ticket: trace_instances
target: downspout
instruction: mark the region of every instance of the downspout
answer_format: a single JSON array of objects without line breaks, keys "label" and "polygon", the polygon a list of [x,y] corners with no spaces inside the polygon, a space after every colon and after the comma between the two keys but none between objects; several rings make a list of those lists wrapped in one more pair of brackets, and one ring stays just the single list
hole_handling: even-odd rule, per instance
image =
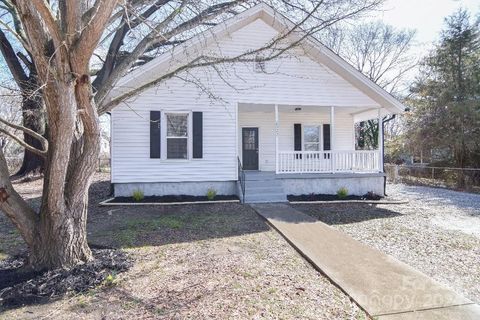
[{"label": "downspout", "polygon": [[113,121],[111,112],[110,112],[105,113],[109,116],[110,124],[109,132],[110,134],[109,149],[110,157],[109,161],[110,165],[110,177],[109,192],[109,196],[114,196],[115,192],[114,191],[114,185],[112,182],[112,171],[113,165],[112,161],[113,155],[112,149],[113,141],[112,137],[113,127]]}]

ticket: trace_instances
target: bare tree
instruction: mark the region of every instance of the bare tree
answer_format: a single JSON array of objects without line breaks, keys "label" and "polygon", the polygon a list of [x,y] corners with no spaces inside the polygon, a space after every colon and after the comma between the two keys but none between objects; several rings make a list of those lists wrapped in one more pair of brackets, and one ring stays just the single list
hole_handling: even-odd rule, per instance
[{"label": "bare tree", "polygon": [[[381,87],[397,97],[401,97],[408,88],[407,79],[409,79],[410,73],[418,64],[418,59],[412,56],[411,49],[415,33],[411,30],[398,30],[379,21],[347,26],[345,24],[332,26],[324,34],[324,39],[335,51],[370,79]],[[356,124],[357,146],[362,149],[374,149],[378,147],[378,120],[369,120]],[[395,120],[384,124],[387,131],[386,138],[392,137],[393,132],[399,130],[399,122]]]},{"label": "bare tree", "polygon": [[356,68],[381,87],[391,93],[395,95],[401,94],[403,90],[408,89],[404,87],[404,81],[409,72],[413,70],[418,64],[418,59],[413,56],[411,50],[415,33],[413,30],[398,30],[391,26],[379,21],[373,22],[363,23],[349,27],[342,28],[338,26],[330,29],[326,40],[334,49],[340,55]]},{"label": "bare tree", "polygon": [[[100,126],[99,115],[110,110],[123,100],[165,80],[193,68],[238,63],[257,60],[260,52],[263,60],[275,59],[302,42],[307,37],[339,21],[351,18],[379,5],[381,0],[317,1],[273,1],[277,8],[288,14],[293,21],[291,26],[263,46],[232,56],[199,54],[173,66],[170,71],[154,80],[111,100],[105,99],[119,79],[132,70],[163,52],[186,41],[194,36],[257,3],[257,1],[198,1],[140,0],[120,1],[116,0],[76,1],[7,0],[17,14],[24,47],[34,63],[39,86],[36,91],[41,93],[45,106],[48,133],[45,137],[25,127],[2,121],[7,126],[25,133],[38,141],[41,147],[34,147],[22,141],[17,142],[45,159],[45,175],[40,212],[35,212],[14,190],[8,176],[4,156],[0,153],[0,179],[3,186],[0,190],[1,209],[11,219],[29,246],[31,265],[37,268],[67,267],[92,258],[86,239],[87,193],[94,172],[99,151]],[[5,130],[4,134],[14,138],[13,134]],[[8,26],[9,21],[3,21],[1,25]]]}]

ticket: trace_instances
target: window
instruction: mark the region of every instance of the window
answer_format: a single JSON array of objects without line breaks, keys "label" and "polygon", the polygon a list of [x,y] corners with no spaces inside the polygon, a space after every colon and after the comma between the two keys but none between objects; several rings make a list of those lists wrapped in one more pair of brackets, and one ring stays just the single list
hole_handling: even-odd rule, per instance
[{"label": "window", "polygon": [[318,126],[304,126],[303,134],[304,136],[304,151],[320,151],[320,127]]},{"label": "window", "polygon": [[188,159],[188,114],[166,114],[166,121],[167,131],[166,135],[167,145],[167,159]]}]

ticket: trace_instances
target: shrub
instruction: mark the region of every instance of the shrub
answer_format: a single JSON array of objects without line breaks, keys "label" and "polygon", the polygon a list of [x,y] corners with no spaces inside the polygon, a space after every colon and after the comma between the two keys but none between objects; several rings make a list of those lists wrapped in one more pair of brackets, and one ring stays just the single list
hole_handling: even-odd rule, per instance
[{"label": "shrub", "polygon": [[138,202],[144,199],[144,194],[142,190],[137,189],[137,190],[134,191],[132,195],[133,199],[137,202]]},{"label": "shrub", "polygon": [[117,284],[117,277],[115,273],[111,273],[107,275],[104,280],[103,283],[105,286],[109,286],[109,287],[113,286]]},{"label": "shrub", "polygon": [[215,196],[216,198],[217,192],[215,189],[211,188],[209,188],[206,195],[208,200],[210,201],[214,200]]},{"label": "shrub", "polygon": [[344,187],[341,187],[337,192],[337,196],[339,199],[343,199],[347,198],[348,194],[348,189]]}]

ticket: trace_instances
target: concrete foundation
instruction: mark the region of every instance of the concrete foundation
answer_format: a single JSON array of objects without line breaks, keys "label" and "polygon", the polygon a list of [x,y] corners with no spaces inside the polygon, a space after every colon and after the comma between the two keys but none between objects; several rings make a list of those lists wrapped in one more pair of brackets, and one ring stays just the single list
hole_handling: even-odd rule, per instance
[{"label": "concrete foundation", "polygon": [[[276,175],[270,172],[256,172],[248,175],[246,183],[246,195],[250,195],[261,196],[261,191],[267,194],[273,193],[272,188],[279,184],[283,189],[283,195],[298,195],[314,193],[321,194],[336,194],[339,189],[343,187],[347,188],[350,195],[363,195],[368,192],[372,191],[379,195],[383,195],[384,174],[379,173],[367,174],[294,174]],[[218,195],[237,195],[241,198],[242,197],[240,185],[237,181],[212,181],[210,182],[185,182],[131,183],[118,183],[114,184],[114,194],[116,197],[121,196],[130,197],[135,190],[142,190],[145,196],[180,195],[188,195],[201,196],[206,195],[208,189],[212,188],[216,191]],[[262,189],[257,192],[256,187]],[[269,201],[266,197],[264,200]]]},{"label": "concrete foundation", "polygon": [[117,197],[121,196],[130,197],[135,190],[142,190],[145,196],[179,195],[184,195],[203,196],[207,194],[208,189],[212,188],[216,191],[218,195],[233,195],[237,194],[237,181],[213,181],[211,182],[178,182],[170,183],[172,182],[158,183],[118,183],[114,184],[114,196]]},{"label": "concrete foundation", "polygon": [[384,193],[384,174],[354,174],[317,175],[297,175],[278,175],[277,177],[282,183],[285,194],[290,195],[298,195],[314,193],[319,194],[336,194],[340,188],[345,187],[348,191],[348,195],[363,195],[371,191],[382,196]]}]

